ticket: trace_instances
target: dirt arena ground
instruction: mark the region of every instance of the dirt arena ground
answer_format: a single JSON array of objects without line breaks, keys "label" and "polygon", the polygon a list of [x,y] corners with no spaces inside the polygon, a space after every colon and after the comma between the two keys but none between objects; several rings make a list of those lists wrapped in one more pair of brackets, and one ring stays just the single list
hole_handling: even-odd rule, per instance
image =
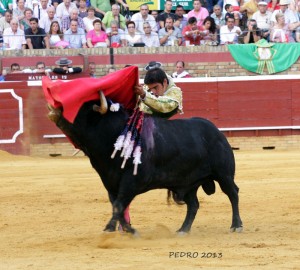
[{"label": "dirt arena ground", "polygon": [[165,190],[151,191],[136,198],[131,206],[132,223],[139,232],[139,239],[118,232],[112,233],[102,233],[103,229],[110,217],[111,207],[101,182],[85,157],[65,158],[37,158],[13,156],[0,150],[0,269],[56,269],[81,269],[137,269],[228,269],[300,269],[300,152],[281,152],[273,150],[256,152],[235,152],[237,167],[236,182],[240,189],[240,209],[244,227],[243,233],[230,233],[231,209],[228,198],[218,188],[216,194],[208,197],[200,188],[198,194],[201,206],[190,234],[184,237],[177,236],[175,232],[182,224],[185,213],[185,206],[167,205]]}]

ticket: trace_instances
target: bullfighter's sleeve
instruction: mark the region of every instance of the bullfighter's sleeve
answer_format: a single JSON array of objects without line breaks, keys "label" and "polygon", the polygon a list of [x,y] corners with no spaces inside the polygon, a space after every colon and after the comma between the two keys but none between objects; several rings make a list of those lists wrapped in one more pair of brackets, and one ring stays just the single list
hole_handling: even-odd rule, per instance
[{"label": "bullfighter's sleeve", "polygon": [[144,112],[148,113],[152,113],[148,109],[158,112],[164,113],[168,113],[176,109],[177,108],[181,113],[182,109],[182,93],[180,88],[175,86],[173,86],[162,96],[157,97],[149,92],[147,92],[142,104],[141,103],[141,108]]}]

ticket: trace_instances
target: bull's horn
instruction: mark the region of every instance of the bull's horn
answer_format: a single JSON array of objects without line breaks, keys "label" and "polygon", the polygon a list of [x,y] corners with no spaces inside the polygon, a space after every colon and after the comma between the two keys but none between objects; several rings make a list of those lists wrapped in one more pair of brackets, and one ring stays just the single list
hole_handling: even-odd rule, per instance
[{"label": "bull's horn", "polygon": [[102,91],[99,91],[100,99],[100,106],[96,105],[93,106],[93,110],[100,113],[101,114],[105,114],[107,112],[108,108],[107,102],[105,97]]}]

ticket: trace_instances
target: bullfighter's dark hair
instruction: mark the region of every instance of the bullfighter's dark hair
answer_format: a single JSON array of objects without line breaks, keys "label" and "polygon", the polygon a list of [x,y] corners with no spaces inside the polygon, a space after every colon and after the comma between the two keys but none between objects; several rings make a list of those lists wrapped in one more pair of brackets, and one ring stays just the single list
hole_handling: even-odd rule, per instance
[{"label": "bullfighter's dark hair", "polygon": [[158,83],[163,84],[165,78],[169,84],[169,81],[165,72],[160,68],[153,68],[155,69],[150,69],[146,74],[144,81],[145,84],[149,84]]}]

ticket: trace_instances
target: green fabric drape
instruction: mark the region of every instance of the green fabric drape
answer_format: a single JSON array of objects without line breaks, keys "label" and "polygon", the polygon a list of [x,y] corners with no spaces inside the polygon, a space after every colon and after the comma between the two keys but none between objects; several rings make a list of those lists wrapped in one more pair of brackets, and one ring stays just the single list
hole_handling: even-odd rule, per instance
[{"label": "green fabric drape", "polygon": [[238,64],[247,70],[256,73],[262,74],[264,69],[267,68],[269,74],[271,74],[283,71],[287,69],[296,62],[300,55],[300,43],[277,43],[270,47],[264,48],[262,49],[267,49],[272,56],[268,60],[260,59],[258,51],[259,46],[258,48],[257,44],[236,44],[228,45],[228,48],[232,56]]}]

